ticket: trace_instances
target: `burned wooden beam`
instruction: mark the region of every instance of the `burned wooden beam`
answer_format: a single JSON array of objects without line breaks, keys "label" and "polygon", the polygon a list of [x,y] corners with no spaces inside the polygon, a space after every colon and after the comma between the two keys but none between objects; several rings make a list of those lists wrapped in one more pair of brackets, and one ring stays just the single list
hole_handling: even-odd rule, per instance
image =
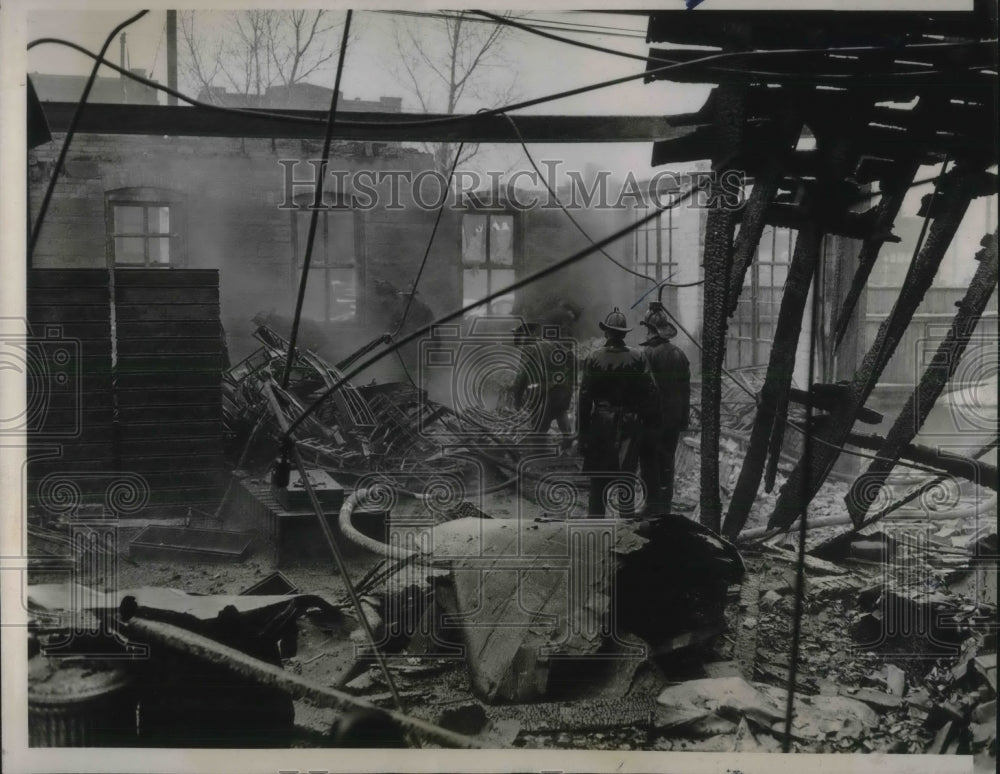
[{"label": "burned wooden beam", "polygon": [[726,518],[722,533],[731,538],[738,536],[748,518],[764,469],[768,448],[768,441],[779,414],[783,417],[791,381],[806,302],[819,259],[823,233],[814,228],[808,228],[799,232],[785,284],[764,384],[761,390],[758,407],[747,450]]},{"label": "burned wooden beam", "polygon": [[788,527],[795,521],[822,485],[833,466],[861,408],[870,395],[925,294],[932,284],[938,268],[972,200],[974,191],[965,181],[966,175],[951,179],[947,189],[949,206],[931,225],[926,242],[913,263],[893,310],[881,326],[875,340],[851,382],[849,399],[833,414],[826,428],[819,433],[812,453],[798,463],[785,484],[769,520],[768,527]]},{"label": "burned wooden beam", "polygon": [[765,216],[768,204],[775,196],[783,176],[783,170],[794,148],[795,142],[802,130],[802,119],[787,107],[782,118],[775,130],[772,147],[766,152],[765,173],[754,180],[752,191],[743,211],[739,231],[735,243],[726,314],[731,317],[736,310],[746,274],[755,257],[765,225]]},{"label": "burned wooden beam", "polygon": [[[998,487],[998,471],[997,466],[979,460],[917,444],[908,443],[893,450],[896,455],[893,459],[893,468],[897,459],[901,459],[938,469],[956,478],[962,478],[995,491]],[[859,518],[852,517],[856,526],[861,523],[879,488],[884,482],[888,474],[883,475],[878,471],[871,475],[868,471],[860,475],[845,498],[849,511],[858,510],[860,514]],[[875,452],[881,457],[883,448],[887,447],[889,438],[876,435],[851,432],[846,439],[848,444]],[[880,460],[874,460],[872,466],[883,466],[887,464]]]},{"label": "burned wooden beam", "polygon": [[[813,384],[808,392],[792,387],[789,392],[789,400],[822,411],[833,411],[837,405],[848,397],[849,389],[847,384]],[[868,424],[878,424],[883,421],[884,415],[871,409],[863,407],[858,412],[858,421]]]},{"label": "burned wooden beam", "polygon": [[[941,470],[956,478],[962,478],[997,492],[997,466],[969,457],[913,443],[900,447],[893,461],[901,459]],[[860,493],[868,500],[867,494],[876,492],[885,480],[885,476],[870,476],[867,471],[859,476],[851,490],[844,499],[849,509],[860,504],[851,501],[855,494]],[[847,434],[847,441],[850,445],[876,452],[880,452],[886,445],[887,439],[873,433],[856,433],[852,432]],[[862,512],[861,519],[855,519],[855,527],[865,517]],[[872,465],[880,464],[882,460],[874,460]]]},{"label": "burned wooden beam", "polygon": [[[824,231],[833,235],[864,240],[878,240],[882,242],[901,242],[900,238],[891,233],[891,224],[887,227],[879,223],[877,209],[873,208],[862,213],[852,212],[828,213],[820,215]],[[817,215],[810,212],[797,205],[782,203],[773,203],[768,207],[765,217],[768,225],[796,230],[804,228],[817,219]]]},{"label": "burned wooden beam", "polygon": [[[719,532],[721,521],[721,502],[719,488],[719,446],[722,366],[725,355],[727,322],[726,307],[732,270],[733,245],[738,213],[733,208],[717,206],[708,212],[705,229],[703,336],[702,365],[702,415],[700,485],[701,524]],[[718,139],[715,169],[722,171],[723,161],[739,154],[742,145],[745,120],[745,88],[720,87],[717,125]],[[714,180],[709,186],[716,187]]]},{"label": "burned wooden beam", "polygon": [[[879,485],[884,482],[894,467],[896,458],[906,455],[913,459],[911,442],[920,430],[936,401],[955,372],[968,345],[978,322],[997,285],[998,277],[997,233],[984,237],[981,243],[984,248],[976,256],[979,266],[959,307],[946,337],[941,343],[934,357],[882,443],[876,448],[880,459],[872,462],[866,471],[855,483],[845,500],[855,526],[862,521],[874,500]],[[996,490],[996,467],[992,469],[992,483],[983,484]],[[976,468],[976,475],[987,473]],[[972,462],[974,466],[982,463]]]},{"label": "burned wooden beam", "polygon": [[890,231],[909,189],[909,184],[913,179],[919,167],[917,163],[911,163],[891,183],[890,187],[884,191],[876,209],[874,234],[865,239],[859,252],[855,273],[839,314],[834,331],[835,340],[834,347],[839,347],[846,334],[881,249],[886,240],[883,236]]}]

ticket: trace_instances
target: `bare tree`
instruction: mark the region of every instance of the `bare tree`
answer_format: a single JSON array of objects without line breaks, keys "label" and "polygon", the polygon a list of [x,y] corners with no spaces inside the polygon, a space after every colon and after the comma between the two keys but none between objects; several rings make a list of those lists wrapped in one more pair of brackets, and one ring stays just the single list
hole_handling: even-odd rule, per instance
[{"label": "bare tree", "polygon": [[[509,60],[504,55],[503,46],[510,28],[500,24],[482,23],[481,19],[459,12],[436,18],[423,20],[418,25],[398,19],[393,20],[393,33],[399,60],[397,75],[410,84],[410,90],[424,112],[454,113],[458,111],[495,107],[514,100],[517,74]],[[426,143],[423,149],[432,154],[437,170],[447,175],[453,165],[458,147],[451,143]],[[478,153],[479,144],[466,144],[457,163],[466,162]]]},{"label": "bare tree", "polygon": [[337,55],[339,38],[331,32],[343,24],[339,16],[328,11],[253,9],[221,13],[186,11],[178,15],[183,57],[179,58],[183,77],[212,101],[217,101],[212,89],[220,87],[244,96],[263,96],[272,85],[292,86],[321,71]]}]

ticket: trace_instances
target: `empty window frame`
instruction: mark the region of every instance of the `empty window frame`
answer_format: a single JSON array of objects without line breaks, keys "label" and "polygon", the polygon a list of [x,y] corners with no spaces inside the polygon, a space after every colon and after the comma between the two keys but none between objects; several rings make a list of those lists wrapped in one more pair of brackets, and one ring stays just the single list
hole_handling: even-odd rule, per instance
[{"label": "empty window frame", "polygon": [[[515,216],[511,214],[495,213],[467,213],[462,216],[462,289],[463,307],[479,300],[513,283],[516,279],[515,242]],[[514,309],[515,293],[508,293],[501,296],[489,304],[485,304],[470,312],[468,316],[495,315],[511,315]]]},{"label": "empty window frame", "polygon": [[767,226],[763,231],[754,261],[745,276],[744,283],[735,314],[728,328],[726,362],[728,367],[735,368],[764,365],[768,363],[783,291],[794,245],[794,233],[791,229]]},{"label": "empty window frame", "polygon": [[[674,221],[674,211],[670,209],[662,210],[659,216],[636,229],[634,244],[634,270],[657,283],[673,278],[675,282],[679,266],[675,260],[675,234],[677,227]],[[662,295],[665,305],[671,309],[677,309],[677,288],[667,287]],[[655,284],[640,277],[635,277],[635,288],[637,297],[647,293]],[[635,211],[637,220],[649,215],[651,210],[647,208]],[[647,296],[648,300],[655,300],[658,296],[654,293]]]},{"label": "empty window frame", "polygon": [[[319,211],[311,258],[309,274],[303,306],[303,317],[324,322],[353,322],[358,319],[358,290],[361,284],[356,213],[346,206]],[[308,210],[296,210],[291,213],[293,248],[295,259],[293,274],[293,298],[297,294],[303,268],[312,212]]]}]

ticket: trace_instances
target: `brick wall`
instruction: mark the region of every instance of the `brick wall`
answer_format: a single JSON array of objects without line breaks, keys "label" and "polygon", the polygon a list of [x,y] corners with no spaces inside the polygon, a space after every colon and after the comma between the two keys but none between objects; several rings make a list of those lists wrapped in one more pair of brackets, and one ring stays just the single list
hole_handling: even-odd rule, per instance
[{"label": "brick wall", "polygon": [[[310,160],[321,156],[321,143],[315,141],[221,138],[77,135],[60,179],[33,259],[34,268],[102,268],[107,266],[105,194],[118,188],[149,187],[174,191],[183,197],[183,265],[187,268],[215,268],[220,269],[222,318],[233,359],[243,357],[254,348],[251,319],[256,312],[272,310],[288,314],[293,309],[296,289],[292,268],[291,213],[277,208],[284,201],[284,170],[278,159]],[[388,273],[396,286],[405,286],[415,271],[433,221],[433,213],[412,213],[404,196],[407,215],[374,211],[364,214],[364,230],[369,271],[363,273],[367,284]],[[330,169],[426,169],[430,160],[425,154],[362,143],[337,143],[332,154]],[[34,218],[64,136],[56,135],[53,141],[32,151],[29,158],[30,208]],[[449,309],[455,294],[454,285],[428,276],[424,294],[432,307]],[[347,351],[368,331],[362,331],[365,315],[363,309],[357,324],[333,330],[336,349]],[[430,275],[455,258],[454,240],[437,240],[441,253]],[[314,172],[309,164],[299,164],[295,176],[308,179]]]}]

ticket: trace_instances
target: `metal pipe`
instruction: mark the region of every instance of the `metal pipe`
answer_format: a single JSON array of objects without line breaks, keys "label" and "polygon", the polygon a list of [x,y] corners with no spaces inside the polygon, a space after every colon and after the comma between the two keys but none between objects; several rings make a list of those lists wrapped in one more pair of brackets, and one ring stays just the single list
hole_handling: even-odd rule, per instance
[{"label": "metal pipe", "polygon": [[366,700],[328,687],[316,685],[302,677],[204,636],[172,624],[135,617],[127,618],[127,607],[123,601],[123,630],[130,638],[174,650],[225,669],[236,675],[279,690],[295,699],[305,700],[317,706],[346,710],[362,710],[387,716],[408,731],[445,746],[455,748],[479,748],[483,746],[476,740],[394,710],[380,707]]},{"label": "metal pipe", "polygon": [[331,527],[327,521],[324,510],[312,486],[295,440],[289,433],[289,423],[282,410],[269,381],[263,383],[263,389],[285,437],[289,452],[300,474],[301,480],[315,512],[322,533],[335,562],[335,566],[342,578],[355,611],[372,649],[372,653],[386,681],[397,707],[402,711],[404,707],[393,678],[389,671],[383,655],[378,647],[376,638],[363,608],[359,597],[351,581]]}]

